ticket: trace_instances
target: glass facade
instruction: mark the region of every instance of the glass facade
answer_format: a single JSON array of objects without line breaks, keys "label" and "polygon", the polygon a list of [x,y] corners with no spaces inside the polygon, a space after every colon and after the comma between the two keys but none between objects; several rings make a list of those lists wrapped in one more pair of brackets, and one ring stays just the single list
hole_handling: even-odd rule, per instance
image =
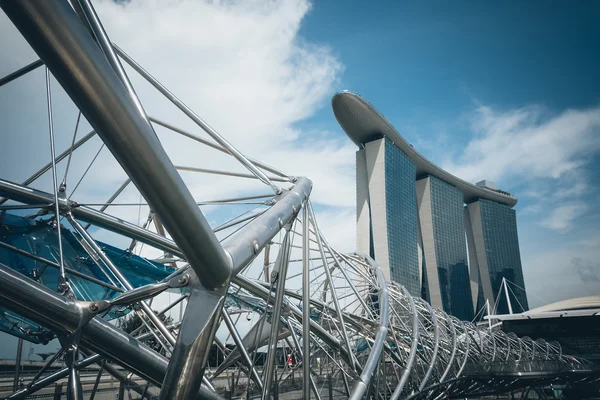
[{"label": "glass facade", "polygon": [[416,173],[416,167],[412,161],[388,139],[385,139],[385,181],[387,225],[390,274],[391,279],[407,288],[411,295],[419,297],[421,293],[421,286],[418,261],[417,234],[417,207],[415,181]]},{"label": "glass facade", "polygon": [[441,297],[444,311],[462,320],[472,320],[474,315],[471,294],[470,281],[467,260],[466,240],[465,235],[463,194],[459,189],[435,177],[430,176],[430,186],[432,221],[434,240],[434,244]]},{"label": "glass facade", "polygon": [[[494,299],[498,298],[503,278],[504,278],[520,287],[509,290],[513,312],[518,313],[529,310],[525,290],[518,239],[516,219],[516,212],[509,207],[492,201],[481,199],[480,204],[482,224],[486,255]],[[505,314],[509,312],[506,297],[502,293],[497,310],[497,314]]]},{"label": "glass facade", "polygon": [[[362,167],[366,175],[356,182],[363,190],[363,207],[369,207],[369,224],[362,223],[359,230],[361,250],[375,258],[376,251],[380,257],[387,251],[387,260],[379,260],[382,266],[389,267],[389,279],[401,284],[414,296],[421,297],[431,302],[430,296],[435,295],[435,301],[449,314],[463,320],[472,320],[474,315],[473,296],[477,294],[478,308],[485,300],[480,282],[477,293],[472,293],[467,254],[464,195],[460,189],[434,176],[429,176],[429,194],[430,208],[420,209],[424,214],[420,216],[419,211],[424,194],[422,185],[417,191],[417,167],[410,158],[387,138],[380,138],[358,152],[365,152]],[[516,213],[511,207],[487,200],[478,200],[481,222],[477,229],[483,229],[485,249],[479,249],[478,253],[485,253],[489,270],[493,296],[497,297],[503,277],[520,287],[524,287],[516,224]],[[526,294],[512,286],[514,293],[510,294],[514,312],[521,312],[528,309]],[[383,206],[385,210],[387,236],[381,234],[373,228],[383,225]],[[420,221],[427,226],[426,238],[419,239],[420,225]],[[497,312],[507,313],[506,299],[501,299]],[[419,240],[432,241],[419,247]],[[380,237],[388,242],[384,243],[373,242]],[[385,205],[380,198],[385,192]],[[437,264],[426,266],[426,262]],[[373,168],[367,175],[367,168]]]}]

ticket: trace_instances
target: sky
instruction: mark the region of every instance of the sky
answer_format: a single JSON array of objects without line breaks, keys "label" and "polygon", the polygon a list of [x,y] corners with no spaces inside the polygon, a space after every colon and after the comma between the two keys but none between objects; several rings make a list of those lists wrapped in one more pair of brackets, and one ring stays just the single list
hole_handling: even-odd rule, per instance
[{"label": "sky", "polygon": [[[310,177],[314,183],[312,197],[320,227],[333,245],[348,252],[355,249],[355,148],[337,124],[330,107],[331,96],[338,90],[352,90],[371,102],[418,151],[438,165],[470,182],[488,178],[519,199],[516,209],[522,261],[529,303],[533,307],[564,299],[600,293],[600,76],[600,57],[598,53],[600,5],[596,2],[490,2],[384,2],[276,0],[266,1],[146,1],[114,2],[106,0],[93,2],[110,37],[244,153],[294,175]],[[43,69],[38,70],[0,89],[0,114],[6,146],[0,146],[0,171],[11,180],[21,181],[49,159],[47,136],[38,137],[47,127]],[[105,148],[89,173],[94,184],[83,183],[76,196],[79,202],[107,197],[126,177]],[[35,55],[5,16],[0,13],[0,75],[5,75],[35,59]],[[193,147],[162,130],[156,130],[173,161],[181,165],[226,167],[242,171],[221,156]],[[199,131],[131,71],[130,76],[148,114],[189,129]],[[70,142],[77,111],[54,81],[54,114],[57,148],[65,149]],[[210,199],[259,189],[222,178],[201,180],[184,176],[196,199]],[[101,145],[97,138],[75,153],[71,174],[80,175]],[[115,210],[116,215],[137,223],[139,216],[130,210]],[[122,201],[138,201],[136,190],[125,191]],[[35,186],[48,191],[50,183],[48,175]],[[89,130],[89,124],[81,122],[81,132]],[[208,220],[218,217],[207,210]]]},{"label": "sky", "polygon": [[[409,3],[389,2],[371,4],[355,2],[346,7],[334,2],[315,2],[300,31],[305,40],[326,44],[344,65],[335,89],[350,89],[372,103],[418,151],[443,168],[468,181],[490,180],[519,199],[516,209],[522,261],[529,302],[532,307],[564,299],[600,293],[600,87],[598,43],[600,32],[596,22],[600,14],[598,2],[579,2],[576,6],[562,2],[418,2]],[[339,130],[329,108],[325,107],[304,123],[316,130]]]}]

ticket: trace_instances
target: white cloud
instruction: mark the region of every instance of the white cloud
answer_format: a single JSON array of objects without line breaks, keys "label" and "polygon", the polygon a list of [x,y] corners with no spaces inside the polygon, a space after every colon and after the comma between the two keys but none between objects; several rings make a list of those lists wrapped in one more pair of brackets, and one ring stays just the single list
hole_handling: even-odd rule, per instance
[{"label": "white cloud", "polygon": [[[311,115],[320,107],[325,106],[342,66],[326,47],[307,43],[297,35],[300,24],[310,7],[307,1],[206,2],[184,1],[174,3],[161,1],[131,2],[125,6],[109,1],[98,2],[97,8],[112,39],[128,52],[210,124],[246,155],[256,158],[290,174],[307,176],[313,180],[315,189],[314,200],[333,205],[341,200],[353,205],[353,154],[351,143],[342,139],[329,139],[326,131],[311,134],[309,140],[296,124]],[[189,142],[159,128],[159,134],[168,152],[177,163],[192,166],[244,172],[243,168],[217,152],[198,146],[190,146]],[[131,76],[148,113],[205,136],[201,131],[157,95],[155,91],[132,72]],[[194,194],[203,197],[231,196],[257,186],[255,181],[246,182],[218,177],[203,177],[200,181],[197,175],[183,174]]]},{"label": "white cloud", "polygon": [[544,178],[558,179],[569,172],[586,164],[589,156],[600,149],[600,108],[593,108],[582,110],[568,110],[544,120],[542,110],[538,107],[528,107],[505,112],[500,112],[486,106],[480,106],[475,112],[472,119],[472,126],[475,136],[466,147],[457,162],[450,161],[445,163],[444,168],[469,181],[488,179],[500,181],[516,177],[521,180],[530,180]]},{"label": "white cloud", "polygon": [[[122,5],[109,0],[94,3],[111,39],[127,52],[243,153],[273,166],[293,176],[308,176],[313,182],[312,199],[319,224],[332,245],[343,251],[353,251],[355,240],[354,146],[344,137],[335,138],[330,132],[304,131],[297,125],[321,107],[326,107],[342,65],[325,46],[308,43],[298,36],[298,29],[310,6],[308,2],[301,0],[225,2],[183,1],[132,1]],[[0,89],[0,119],[12,132],[10,145],[0,148],[1,177],[21,182],[50,159],[49,154],[43,69],[39,70]],[[248,172],[230,157],[175,134],[161,127],[154,127],[174,164],[236,172]],[[255,180],[182,172],[182,176],[196,200],[209,200],[240,195],[270,193],[269,189]],[[104,149],[73,198],[81,203],[102,203],[127,177],[108,150]],[[206,134],[129,68],[129,76],[148,114],[205,138]],[[0,43],[0,51],[11,56],[0,60],[0,74],[9,73],[36,58],[34,54],[5,16],[0,14],[0,31],[6,39]],[[53,82],[55,132],[58,152],[70,145],[77,111],[57,83]],[[69,176],[69,191],[73,188],[100,146],[100,140],[96,138],[74,153]],[[112,207],[107,211],[120,218],[138,224],[146,220],[149,207]],[[214,226],[252,207],[236,207],[232,210],[214,207],[202,207],[210,223]],[[92,231],[95,238],[120,247],[128,247],[130,240],[101,229]],[[133,184],[118,197],[117,203],[144,202]],[[32,186],[51,192],[51,176],[47,174]],[[142,255],[156,258],[163,253],[144,245]],[[262,268],[262,257],[246,272],[255,277]],[[153,305],[158,308],[165,307],[167,298],[161,295]],[[79,131],[79,138],[90,128],[84,120]],[[57,171],[60,178],[64,167],[62,162]]]},{"label": "white cloud", "polygon": [[356,219],[354,207],[349,207],[331,208],[321,212],[315,210],[320,230],[331,245],[341,252],[352,252],[356,251]]},{"label": "white cloud", "polygon": [[557,248],[553,248],[533,254],[523,256],[524,274],[529,305],[533,308],[563,300],[587,296],[597,295],[600,291],[600,282],[596,279],[600,274],[600,266],[596,260],[598,260],[598,252],[594,249],[587,249],[574,246],[560,246]]},{"label": "white cloud", "polygon": [[[303,132],[296,124],[324,106],[328,107],[328,100],[342,66],[326,46],[308,43],[298,36],[298,29],[310,6],[307,1],[291,1],[207,2],[185,1],[173,3],[160,1],[130,2],[125,7],[108,0],[98,3],[97,9],[111,38],[242,152],[292,175],[309,177],[313,182],[312,201],[332,206],[354,206],[354,146],[344,138],[335,139],[327,132]],[[176,164],[242,172],[247,172],[229,157],[190,142],[163,129],[157,128],[161,141]],[[234,196],[250,191],[269,192],[256,181],[182,173],[196,199],[205,199]],[[148,113],[206,137],[202,131],[186,119],[134,73],[129,73]],[[327,219],[321,223],[323,229],[341,226]],[[332,232],[333,236],[346,235],[348,231],[345,227]],[[341,210],[342,216],[354,224],[354,217]]]},{"label": "white cloud", "polygon": [[600,232],[599,232],[595,230],[591,232],[585,232],[582,239],[578,242],[579,245],[590,248],[599,249],[600,249]]},{"label": "white cloud", "polygon": [[487,106],[479,106],[471,116],[470,123],[474,136],[457,158],[444,163],[443,167],[462,178],[473,182],[483,179],[490,179],[497,182],[501,188],[505,182],[515,182],[516,188],[523,188],[517,197],[533,199],[534,203],[527,206],[525,212],[536,212],[540,218],[540,226],[562,232],[569,230],[571,224],[588,209],[583,197],[591,190],[585,168],[600,149],[600,107],[578,110],[567,110],[555,115],[547,116],[542,107],[531,106],[502,112]]},{"label": "white cloud", "polygon": [[[313,201],[331,205],[354,205],[354,148],[345,138],[333,139],[329,132],[303,132],[297,124],[321,107],[326,107],[335,82],[343,67],[326,46],[309,43],[298,35],[301,22],[311,6],[304,0],[284,1],[138,1],[124,3],[100,1],[94,3],[110,37],[242,152],[292,175],[307,175],[314,183]],[[4,125],[12,127],[14,143],[0,151],[0,168],[19,182],[49,159],[43,74],[41,69],[9,85],[0,95],[1,103],[15,105],[0,112]],[[231,158],[158,127],[157,133],[175,164],[239,172],[248,172]],[[74,200],[102,202],[124,181],[125,175],[106,149],[90,171]],[[256,181],[183,172],[182,176],[198,201],[251,192],[269,192],[266,188]],[[160,95],[138,75],[129,69],[129,75],[148,114],[207,138],[206,134]],[[2,41],[0,51],[11,56],[0,61],[0,72],[7,73],[34,59],[33,53],[6,17],[1,16],[0,25],[3,36],[12,39]],[[55,125],[57,149],[64,149],[70,142],[76,111],[55,82]],[[99,146],[98,140],[76,151],[71,169],[71,190]],[[136,190],[128,190],[119,198],[121,202],[138,201]],[[114,211],[126,219],[137,220],[137,214],[124,209]],[[50,191],[50,180],[45,176],[35,187]],[[25,163],[21,154],[30,154]]]},{"label": "white cloud", "polygon": [[[243,153],[294,176],[307,176],[314,182],[312,198],[320,225],[332,244],[346,251],[354,250],[354,146],[344,137],[335,138],[330,132],[304,131],[298,125],[322,107],[327,107],[335,83],[343,67],[327,46],[308,43],[298,34],[301,23],[311,6],[306,0],[242,1],[150,0],[121,3],[105,0],[94,3],[109,37]],[[38,70],[0,90],[0,118],[12,132],[10,146],[0,148],[0,168],[2,177],[20,182],[49,160],[43,69]],[[230,157],[181,137],[161,127],[156,127],[157,134],[174,164],[237,172],[248,172]],[[182,172],[182,176],[196,200],[208,200],[251,193],[269,193],[269,189],[255,180]],[[82,202],[103,202],[125,179],[125,174],[105,148],[73,199]],[[134,72],[126,66],[130,78],[148,114],[205,138],[206,134]],[[9,73],[35,59],[35,55],[6,17],[0,14],[0,30],[4,39],[0,44],[0,51],[8,56],[0,59],[0,74]],[[54,81],[54,113],[57,147],[59,151],[69,146],[77,111]],[[100,145],[98,138],[74,153],[69,180],[71,191]],[[129,207],[114,207],[108,210],[114,215],[135,223],[146,220],[148,208]],[[138,202],[140,198],[135,186],[131,185],[118,199],[119,203]],[[96,238],[120,245],[129,243],[103,230],[93,232]],[[211,213],[205,208],[209,219],[215,226],[232,215]],[[46,176],[33,186],[47,191],[51,190],[51,180]],[[145,246],[143,255],[156,256],[161,252],[149,251]],[[78,137],[90,128],[85,121]],[[319,212],[318,203],[326,205],[326,213]],[[64,162],[57,171],[61,177]]]},{"label": "white cloud", "polygon": [[[463,179],[474,182],[484,178],[496,181],[499,187],[511,190],[520,201],[517,207],[520,239],[528,244],[521,249],[526,286],[531,307],[569,298],[598,293],[598,282],[582,285],[581,273],[568,266],[574,257],[581,256],[590,261],[598,257],[595,227],[591,236],[586,226],[593,225],[592,219],[598,212],[597,204],[591,201],[598,189],[592,185],[590,164],[597,158],[600,150],[600,107],[575,110],[567,110],[550,115],[543,107],[533,106],[504,111],[487,106],[480,106],[468,117],[469,127],[473,136],[457,157],[448,159],[442,166]],[[545,232],[535,228],[536,224],[543,228]]]},{"label": "white cloud", "polygon": [[578,202],[571,202],[559,206],[552,210],[550,214],[541,221],[540,225],[549,229],[560,231],[568,231],[573,221],[578,217],[584,214],[589,209],[584,203]]}]

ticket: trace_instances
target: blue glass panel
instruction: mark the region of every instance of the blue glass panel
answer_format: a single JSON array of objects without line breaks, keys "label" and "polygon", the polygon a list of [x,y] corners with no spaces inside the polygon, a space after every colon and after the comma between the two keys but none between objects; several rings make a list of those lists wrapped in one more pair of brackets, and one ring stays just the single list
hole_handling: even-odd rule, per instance
[{"label": "blue glass panel", "polygon": [[[498,297],[503,277],[524,289],[525,288],[518,239],[515,209],[489,200],[479,200],[480,206],[485,248],[494,298]],[[520,312],[529,310],[525,290],[515,289],[510,293],[513,312]],[[500,299],[497,310],[499,314],[508,313],[508,307],[504,294]]]},{"label": "blue glass panel", "polygon": [[[316,322],[319,322],[321,317],[321,312],[315,310],[311,310],[309,314],[311,319]],[[298,305],[298,307],[302,312],[302,303],[301,301]]]},{"label": "blue glass panel", "polygon": [[361,338],[356,340],[356,348],[358,353],[362,352],[370,348],[370,346],[368,342],[364,339]]},{"label": "blue glass panel", "polygon": [[471,293],[469,273],[467,263],[467,256],[464,221],[464,213],[463,194],[459,189],[435,177],[430,176],[430,189],[434,243],[441,297],[444,311],[463,320],[472,320],[474,315]]},{"label": "blue glass panel", "polygon": [[[0,222],[0,241],[59,264],[58,236],[48,219],[30,218],[4,213]],[[155,282],[164,278],[174,271],[174,268],[152,262],[128,252],[97,241],[97,243],[131,284],[136,287]],[[5,265],[55,291],[58,284],[59,272],[57,268],[16,253],[8,249],[0,247],[0,263]],[[103,271],[89,256],[72,231],[62,226],[64,266],[111,285],[111,281]],[[49,334],[47,330],[4,309],[0,309],[0,330],[23,337],[35,343],[44,342]],[[68,274],[74,294],[78,300],[88,301],[114,298],[118,292],[80,277]],[[128,310],[113,310],[104,318],[111,319],[123,315]]]},{"label": "blue glass panel", "polygon": [[49,330],[4,308],[0,308],[0,330],[8,333],[14,336],[23,338],[24,339],[37,344],[45,344],[54,338],[54,334]]},{"label": "blue glass panel", "polygon": [[390,276],[392,280],[406,287],[411,295],[420,297],[421,291],[421,286],[418,261],[417,232],[417,206],[415,182],[416,172],[416,167],[410,159],[388,139],[385,139],[385,178],[386,206]]}]

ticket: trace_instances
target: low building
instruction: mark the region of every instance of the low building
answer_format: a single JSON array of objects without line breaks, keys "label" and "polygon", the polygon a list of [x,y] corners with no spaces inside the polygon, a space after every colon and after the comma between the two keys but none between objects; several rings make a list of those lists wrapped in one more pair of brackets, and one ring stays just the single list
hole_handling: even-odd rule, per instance
[{"label": "low building", "polygon": [[523,313],[494,315],[489,317],[493,320],[501,321],[503,330],[508,333],[512,332],[521,337],[529,337],[533,339],[543,338],[547,341],[556,341],[561,345],[564,354],[581,357],[600,366],[600,296],[590,296],[586,297],[575,298],[546,305]]}]

